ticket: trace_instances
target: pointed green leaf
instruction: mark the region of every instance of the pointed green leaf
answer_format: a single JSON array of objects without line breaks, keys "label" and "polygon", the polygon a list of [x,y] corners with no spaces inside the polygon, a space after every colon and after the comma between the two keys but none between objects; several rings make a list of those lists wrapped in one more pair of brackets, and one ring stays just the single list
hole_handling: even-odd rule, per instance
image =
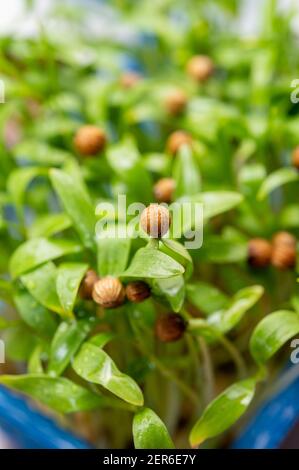
[{"label": "pointed green leaf", "polygon": [[60,199],[65,210],[73,222],[74,226],[78,233],[84,245],[88,248],[94,248],[96,218],[95,217],[95,210],[91,202],[88,194],[83,187],[81,181],[77,182],[76,178],[60,170],[52,169],[50,172],[50,177],[52,184]]},{"label": "pointed green leaf", "polygon": [[133,278],[145,278],[143,279],[152,278],[161,279],[183,274],[184,270],[183,266],[181,265],[169,256],[157,250],[145,247],[138,250],[133,259],[130,265],[122,275],[122,277]]},{"label": "pointed green leaf", "polygon": [[290,339],[295,335],[299,333],[299,317],[298,313],[286,310],[281,310],[270,314],[263,318],[253,332],[250,341],[250,350],[253,357],[258,363],[264,363],[274,355],[278,350],[281,347]]},{"label": "pointed green leaf", "polygon": [[126,233],[126,226],[123,224],[118,224],[98,234],[97,239],[97,249],[98,271],[101,276],[114,275],[118,275],[124,271],[127,265],[131,244],[131,240]]},{"label": "pointed green leaf", "polygon": [[33,351],[28,361],[28,365],[27,369],[29,374],[43,374],[43,368],[41,360],[42,347],[39,343]]},{"label": "pointed green leaf", "polygon": [[229,387],[210,403],[203,413],[202,417],[195,424],[190,434],[190,443],[192,447],[198,446],[207,439],[222,433],[236,422],[246,410],[250,403],[254,395],[255,389],[255,380],[251,379],[247,379],[236,383]]},{"label": "pointed green leaf", "polygon": [[112,340],[115,336],[113,333],[109,332],[105,332],[92,336],[90,339],[89,337],[88,343],[98,346],[99,348],[103,348],[108,342]]},{"label": "pointed green leaf", "polygon": [[216,235],[212,236],[206,240],[200,251],[200,258],[208,262],[217,263],[231,263],[245,261],[247,257],[247,249],[248,249],[246,241],[235,241],[233,244],[232,240],[228,239]]},{"label": "pointed green leaf", "polygon": [[169,434],[167,429],[165,425],[159,417],[152,410],[148,408],[144,408],[136,413],[134,417],[133,424],[133,433],[134,445],[136,449],[174,449],[174,445]]},{"label": "pointed green leaf", "polygon": [[26,190],[31,181],[38,176],[47,174],[45,169],[41,169],[40,167],[24,167],[22,168],[18,168],[11,172],[7,184],[7,188],[13,202],[18,210],[21,210],[24,203],[24,199]]},{"label": "pointed green leaf", "polygon": [[77,374],[86,380],[90,382],[98,384],[125,401],[134,405],[139,406],[143,406],[143,395],[137,383],[130,377],[120,372],[115,364],[109,356],[102,349],[91,343],[88,342],[83,344],[73,363],[73,367]]},{"label": "pointed green leaf", "polygon": [[64,263],[59,266],[57,270],[56,283],[56,287],[57,293],[60,303],[66,314],[71,314],[75,303],[80,284],[88,268],[88,264],[78,263]]},{"label": "pointed green leaf", "polygon": [[203,211],[204,219],[206,220],[217,215],[221,214],[234,208],[240,204],[243,200],[242,194],[236,192],[228,191],[220,190],[222,191],[217,191],[203,192],[191,197],[192,202],[197,202],[203,204]]},{"label": "pointed green leaf", "polygon": [[154,279],[151,284],[151,293],[156,297],[161,298],[161,300],[165,299],[170,305],[173,311],[178,312],[180,311],[183,305],[185,297],[185,286],[184,279],[182,275],[178,275],[170,278],[164,279]]},{"label": "pointed green leaf", "polygon": [[58,327],[51,344],[48,368],[48,373],[53,376],[57,376],[61,374],[67,366],[74,355],[77,351],[81,344],[89,333],[94,323],[94,322],[88,319],[79,321],[63,322]]},{"label": "pointed green leaf", "polygon": [[60,239],[55,240],[51,240],[44,238],[36,238],[27,241],[18,247],[10,259],[10,272],[13,278],[16,278],[22,274],[48,261],[56,259],[68,254],[80,252],[82,248],[79,244],[73,241]]},{"label": "pointed green leaf", "polygon": [[63,316],[71,316],[65,312],[61,305],[57,294],[56,287],[56,282],[57,270],[55,265],[51,262],[45,264],[31,272],[21,276],[21,281],[26,287],[30,293],[37,301],[50,310],[55,312]]},{"label": "pointed green leaf", "polygon": [[186,270],[185,276],[190,277],[193,271],[193,262],[191,257],[187,249],[180,243],[175,240],[166,238],[161,241],[159,248],[161,251],[170,256],[183,265]]},{"label": "pointed green leaf", "polygon": [[176,157],[173,170],[173,176],[176,183],[175,196],[177,197],[188,196],[193,195],[199,193],[201,186],[201,178],[198,165],[194,157],[192,150],[190,146],[184,145],[180,149]]},{"label": "pointed green leaf", "polygon": [[125,137],[122,141],[116,144],[110,146],[107,150],[107,159],[109,164],[114,171],[121,176],[135,165],[139,158],[139,153],[135,143],[131,138]]},{"label": "pointed green leaf", "polygon": [[13,149],[13,152],[16,158],[20,158],[24,160],[46,166],[51,165],[60,165],[66,160],[71,157],[71,154],[68,152],[38,141],[36,139],[32,140],[27,140],[22,142]]},{"label": "pointed green leaf", "polygon": [[234,295],[226,309],[217,311],[208,317],[208,323],[218,329],[223,333],[227,332],[239,323],[246,311],[253,307],[263,294],[264,290],[262,286],[254,285],[255,286],[250,286],[240,290]]},{"label": "pointed green leaf", "polygon": [[19,289],[16,293],[14,297],[14,301],[20,315],[24,322],[39,334],[46,338],[50,337],[54,334],[57,324],[53,316],[48,309],[38,302],[36,300],[27,290],[23,289]]},{"label": "pointed green leaf", "polygon": [[8,387],[23,393],[37,400],[55,410],[62,413],[69,413],[87,410],[99,407],[105,404],[105,398],[94,394],[84,388],[65,378],[58,378],[37,374],[30,375],[0,375],[0,383]]},{"label": "pointed green leaf", "polygon": [[197,281],[186,285],[186,293],[188,301],[196,307],[202,312],[208,315],[214,312],[223,308],[228,304],[229,300],[228,296],[212,285],[204,282]]},{"label": "pointed green leaf", "polygon": [[37,338],[24,323],[20,322],[19,324],[14,325],[10,328],[6,329],[1,335],[5,343],[5,353],[6,357],[14,361],[28,361],[31,354],[37,343]]},{"label": "pointed green leaf", "polygon": [[280,168],[269,175],[263,182],[259,190],[258,195],[258,199],[264,199],[268,195],[274,190],[285,184],[296,181],[299,181],[299,175],[295,168],[285,167],[287,168]]},{"label": "pointed green leaf", "polygon": [[30,238],[49,237],[65,230],[71,227],[72,223],[68,215],[64,213],[56,213],[52,214],[47,214],[40,217],[36,219],[30,227],[29,226],[28,233]]}]

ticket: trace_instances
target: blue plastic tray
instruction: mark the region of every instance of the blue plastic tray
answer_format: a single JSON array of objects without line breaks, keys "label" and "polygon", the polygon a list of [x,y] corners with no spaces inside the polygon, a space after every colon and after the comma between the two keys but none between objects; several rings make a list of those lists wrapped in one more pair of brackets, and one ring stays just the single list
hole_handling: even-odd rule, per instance
[{"label": "blue plastic tray", "polygon": [[22,397],[9,391],[3,387],[0,387],[0,428],[6,435],[14,448],[45,449],[86,449],[91,448],[86,442],[60,427],[56,422],[42,414],[32,407],[30,403]]},{"label": "blue plastic tray", "polygon": [[[236,449],[273,449],[281,447],[288,434],[299,420],[299,365],[291,365],[277,381],[278,391],[272,396],[264,401],[256,413],[247,426],[236,440],[232,447]],[[283,384],[286,381],[285,387],[279,388],[279,383]],[[295,438],[299,449],[299,436]],[[285,379],[290,376],[290,380]]]}]

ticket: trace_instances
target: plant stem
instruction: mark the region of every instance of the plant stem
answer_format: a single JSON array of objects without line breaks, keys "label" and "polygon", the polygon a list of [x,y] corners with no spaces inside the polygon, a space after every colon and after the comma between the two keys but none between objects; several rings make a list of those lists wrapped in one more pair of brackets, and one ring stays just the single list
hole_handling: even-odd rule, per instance
[{"label": "plant stem", "polygon": [[155,365],[162,375],[163,375],[175,383],[186,396],[188,396],[197,406],[199,401],[198,397],[194,391],[174,374],[168,369],[167,369],[161,361],[153,355],[148,356],[150,359]]},{"label": "plant stem", "polygon": [[218,338],[220,342],[229,353],[233,360],[236,366],[237,371],[240,378],[244,378],[245,377],[247,373],[247,369],[244,361],[241,355],[230,340],[228,340],[225,336],[221,335],[220,334]]},{"label": "plant stem", "polygon": [[136,345],[140,352],[146,356],[153,363],[163,376],[174,382],[183,393],[187,396],[198,406],[199,400],[197,394],[187,385],[176,376],[173,372],[166,368],[162,362],[153,354],[148,351],[144,346],[144,344],[140,338],[138,331],[134,325],[131,318],[130,322],[134,332],[135,332],[138,339]]},{"label": "plant stem", "polygon": [[202,357],[202,365],[204,384],[205,384],[204,391],[204,401],[207,405],[214,397],[215,393],[215,388],[213,366],[211,357],[209,349],[204,338],[199,336],[198,341],[199,346]]},{"label": "plant stem", "polygon": [[159,248],[159,240],[155,238],[150,238],[147,245],[148,248],[157,249]]}]

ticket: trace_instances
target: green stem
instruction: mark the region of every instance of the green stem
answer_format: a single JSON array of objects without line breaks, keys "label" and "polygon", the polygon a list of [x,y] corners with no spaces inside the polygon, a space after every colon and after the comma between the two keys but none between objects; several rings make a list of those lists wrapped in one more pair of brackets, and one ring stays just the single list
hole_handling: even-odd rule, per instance
[{"label": "green stem", "polygon": [[221,335],[220,334],[218,338],[220,342],[229,353],[233,360],[236,366],[237,371],[240,378],[244,378],[245,377],[247,373],[247,369],[244,361],[241,355],[237,349],[235,347],[232,342],[228,340],[225,336]]},{"label": "green stem", "polygon": [[197,394],[187,385],[168,369],[167,369],[161,361],[153,355],[150,355],[149,358],[155,365],[159,372],[177,385],[184,394],[197,405],[198,405],[199,400]]},{"label": "green stem", "polygon": [[157,249],[158,251],[159,245],[159,239],[154,238],[150,238],[148,242],[147,247],[153,249]]},{"label": "green stem", "polygon": [[209,349],[204,338],[198,336],[198,342],[202,358],[203,381],[205,385],[204,390],[204,400],[207,405],[214,398],[215,392],[215,386],[213,366],[211,357]]},{"label": "green stem", "polygon": [[144,343],[139,336],[138,331],[131,318],[130,319],[131,326],[136,335],[137,342],[136,345],[140,352],[146,356],[156,367],[164,377],[166,377],[177,385],[177,387],[197,405],[198,405],[199,401],[197,394],[187,385],[176,376],[173,372],[166,368],[162,362],[153,354],[148,351],[146,347],[144,347]]}]

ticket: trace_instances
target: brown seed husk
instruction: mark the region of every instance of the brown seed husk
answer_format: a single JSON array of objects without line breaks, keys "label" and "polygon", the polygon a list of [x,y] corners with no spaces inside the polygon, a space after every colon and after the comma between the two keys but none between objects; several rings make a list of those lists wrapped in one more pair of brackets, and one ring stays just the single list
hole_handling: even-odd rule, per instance
[{"label": "brown seed husk", "polygon": [[158,339],[163,342],[173,342],[179,340],[183,335],[186,329],[186,323],[182,316],[178,314],[174,313],[168,313],[170,314],[165,314],[158,317],[156,321],[155,328],[155,333]]},{"label": "brown seed husk", "polygon": [[165,106],[168,113],[174,116],[177,116],[181,114],[185,110],[187,103],[187,97],[184,91],[179,89],[177,89],[168,93],[168,94],[165,100]]},{"label": "brown seed husk", "polygon": [[82,298],[87,300],[92,298],[92,294],[93,288],[95,284],[99,279],[99,278],[97,274],[94,270],[90,269],[86,272],[86,273],[81,283],[79,291],[79,294]]},{"label": "brown seed husk", "polygon": [[74,145],[78,153],[86,157],[95,155],[103,150],[106,144],[107,139],[106,134],[104,130],[93,125],[85,125],[80,128],[77,132],[74,139]]},{"label": "brown seed husk", "polygon": [[119,279],[111,276],[106,277],[101,279],[96,282],[93,289],[92,296],[93,300],[98,304],[104,308],[115,308],[123,304],[125,299],[125,289]]},{"label": "brown seed husk", "polygon": [[248,245],[248,262],[251,266],[259,268],[268,266],[270,264],[272,252],[272,247],[269,241],[261,238],[255,238],[251,239]]},{"label": "brown seed husk", "polygon": [[187,65],[187,71],[190,76],[195,80],[199,82],[204,82],[213,74],[214,70],[214,66],[213,62],[209,56],[203,55],[197,55],[192,57],[189,61]]},{"label": "brown seed husk", "polygon": [[142,281],[135,281],[137,282],[132,282],[127,285],[126,288],[126,295],[129,301],[133,302],[134,303],[139,303],[150,297],[151,293],[149,286],[144,282]]},{"label": "brown seed husk", "polygon": [[174,192],[176,187],[175,180],[172,178],[161,178],[154,186],[154,190],[153,188],[155,198],[158,202],[162,202],[169,203],[172,201]]},{"label": "brown seed husk", "polygon": [[167,208],[161,205],[153,203],[143,210],[140,219],[140,225],[142,229],[149,235],[153,238],[161,238],[166,234],[169,229],[171,222],[171,217],[169,212]]},{"label": "brown seed husk", "polygon": [[178,130],[178,131],[173,132],[168,138],[166,146],[167,150],[171,155],[175,155],[179,149],[182,145],[187,145],[191,146],[192,144],[192,137],[186,132],[182,130]]},{"label": "brown seed husk", "polygon": [[299,146],[298,146],[293,150],[292,157],[292,163],[295,168],[299,169]]}]

